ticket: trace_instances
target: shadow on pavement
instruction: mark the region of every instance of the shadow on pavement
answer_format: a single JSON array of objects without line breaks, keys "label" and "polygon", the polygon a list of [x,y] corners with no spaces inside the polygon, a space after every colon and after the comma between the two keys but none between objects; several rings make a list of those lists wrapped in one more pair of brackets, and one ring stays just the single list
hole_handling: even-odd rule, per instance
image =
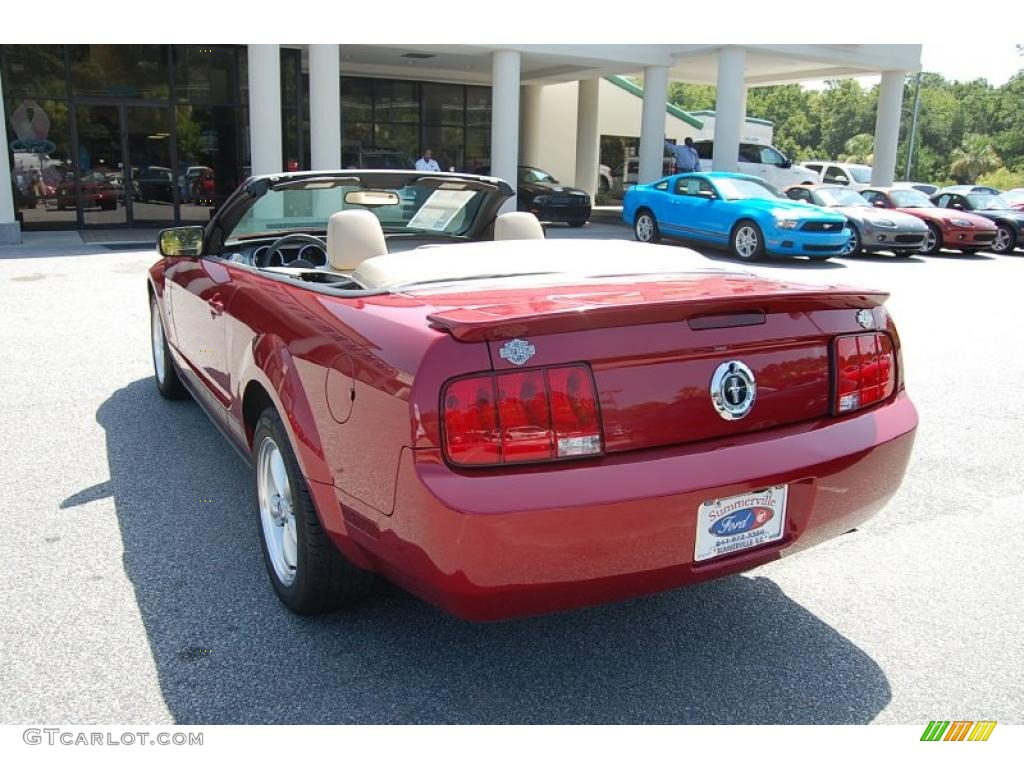
[{"label": "shadow on pavement", "polygon": [[168,709],[182,723],[867,723],[890,702],[891,690],[881,669],[866,654],[792,600],[767,578],[737,577],[625,603],[499,624],[469,624],[448,616],[397,589],[353,609],[313,619],[292,616],[277,601],[268,582],[258,544],[249,471],[193,402],[170,403],[160,399],[148,377],[116,391],[96,412],[105,431],[111,481],[73,494],[62,506],[74,515],[75,506],[109,493],[114,499],[123,541],[125,570],[132,581]]}]

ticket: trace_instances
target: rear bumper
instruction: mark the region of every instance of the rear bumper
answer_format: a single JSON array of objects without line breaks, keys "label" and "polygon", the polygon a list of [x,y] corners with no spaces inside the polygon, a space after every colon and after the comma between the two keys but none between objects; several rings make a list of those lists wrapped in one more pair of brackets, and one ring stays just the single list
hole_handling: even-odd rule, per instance
[{"label": "rear bumper", "polygon": [[[897,491],[909,459],[918,418],[910,399],[903,392],[889,403],[861,415],[771,430],[744,439],[615,455],[576,466],[474,475],[454,472],[431,450],[404,449],[396,483],[395,511],[391,517],[363,515],[346,508],[343,550],[355,544],[372,567],[415,594],[460,617],[472,620],[496,620],[629,598],[741,572],[840,535],[870,518]],[[697,510],[702,502],[784,483],[790,485],[783,540],[698,564],[693,561]]]}]

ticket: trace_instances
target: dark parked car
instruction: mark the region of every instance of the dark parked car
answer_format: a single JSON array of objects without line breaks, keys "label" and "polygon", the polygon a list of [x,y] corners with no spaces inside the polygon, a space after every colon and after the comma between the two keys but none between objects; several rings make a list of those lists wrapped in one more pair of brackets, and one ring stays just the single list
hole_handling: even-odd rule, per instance
[{"label": "dark parked car", "polygon": [[[574,227],[581,227],[589,220],[591,213],[591,198],[585,191],[560,184],[554,177],[542,170],[528,166],[519,166],[517,174],[517,210],[534,213],[541,221],[564,222]],[[483,167],[474,172],[483,175],[490,175],[490,167]]]},{"label": "dark parked car", "polygon": [[142,169],[135,177],[134,186],[135,190],[134,195],[135,200],[140,202],[157,201],[173,203],[173,193],[175,182],[172,170],[164,167],[150,166]]},{"label": "dark parked car", "polygon": [[931,201],[939,207],[971,212],[991,220],[998,228],[996,236],[991,246],[993,252],[1001,254],[1010,253],[1020,245],[1024,245],[1024,212],[1014,208],[1011,202],[987,187],[954,186],[941,189],[931,197]]}]

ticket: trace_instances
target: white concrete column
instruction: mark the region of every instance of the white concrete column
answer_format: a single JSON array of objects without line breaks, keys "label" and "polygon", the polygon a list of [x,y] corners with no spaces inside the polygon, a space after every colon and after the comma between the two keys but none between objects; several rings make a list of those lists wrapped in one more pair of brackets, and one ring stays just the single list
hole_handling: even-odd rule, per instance
[{"label": "white concrete column", "polygon": [[279,173],[283,171],[280,53],[278,44],[248,45],[248,69],[251,167],[253,175]]},{"label": "white concrete column", "polygon": [[17,244],[21,242],[20,226],[15,217],[14,201],[11,183],[11,169],[8,163],[9,155],[6,126],[7,121],[4,109],[2,82],[0,82],[0,245]]},{"label": "white concrete column", "polygon": [[718,57],[714,146],[712,166],[714,171],[736,172],[740,140],[745,117],[746,89],[744,78],[746,52],[744,48],[731,46],[720,49]]},{"label": "white concrete column", "polygon": [[341,169],[341,120],[339,48],[338,44],[310,44],[308,48],[309,76],[311,170]]},{"label": "white concrete column", "polygon": [[648,183],[661,177],[663,172],[663,164],[668,86],[668,68],[663,66],[649,66],[644,69],[644,92],[642,106],[638,183]]},{"label": "white concrete column", "polygon": [[[493,53],[492,70],[491,160],[490,166],[492,175],[504,179],[510,183],[514,191],[516,186],[518,159],[519,128],[520,52],[508,50],[500,50]],[[516,210],[514,196],[501,207],[501,212]]]},{"label": "white concrete column", "polygon": [[741,142],[743,141],[743,137],[746,133],[747,101],[749,90],[746,86],[742,91],[742,99],[740,111],[740,132]]},{"label": "white concrete column", "polygon": [[543,131],[541,114],[542,110],[543,86],[537,85],[523,85],[520,90],[520,140],[519,149],[520,163],[527,165],[543,165],[540,156],[542,151]]},{"label": "white concrete column", "polygon": [[872,186],[888,186],[894,182],[897,150],[905,79],[906,75],[905,71],[886,71],[882,73],[876,119],[873,166],[871,178]]},{"label": "white concrete column", "polygon": [[600,81],[599,77],[579,81],[577,103],[576,167],[575,172],[575,185],[588,193],[593,199],[598,189],[598,168],[600,152],[599,117],[599,101]]}]

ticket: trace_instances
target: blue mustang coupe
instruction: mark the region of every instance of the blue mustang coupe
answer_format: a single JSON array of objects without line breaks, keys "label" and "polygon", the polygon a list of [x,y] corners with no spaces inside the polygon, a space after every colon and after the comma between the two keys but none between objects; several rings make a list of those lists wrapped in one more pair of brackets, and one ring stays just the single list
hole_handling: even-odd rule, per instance
[{"label": "blue mustang coupe", "polygon": [[842,215],[781,197],[771,186],[757,177],[737,173],[710,172],[678,174],[629,188],[623,202],[623,220],[634,227],[635,237],[642,242],[657,242],[664,236],[730,247],[734,256],[753,261],[764,256],[802,256],[822,260],[845,252],[850,236],[847,221]]}]

